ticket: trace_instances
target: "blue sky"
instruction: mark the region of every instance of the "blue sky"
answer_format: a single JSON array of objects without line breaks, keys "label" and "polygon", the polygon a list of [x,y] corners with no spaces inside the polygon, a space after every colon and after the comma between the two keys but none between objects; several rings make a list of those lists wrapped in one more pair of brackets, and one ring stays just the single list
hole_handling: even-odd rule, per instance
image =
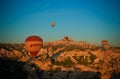
[{"label": "blue sky", "polygon": [[[100,44],[101,40],[105,39],[108,40],[111,45],[116,46],[120,46],[120,1],[118,0],[0,0],[0,43],[24,43],[25,38],[30,35],[37,35],[42,37],[44,41],[52,41],[61,39],[65,36],[67,36],[71,37],[76,41],[86,41],[93,44]],[[53,29],[50,25],[51,22],[55,22],[55,26]]]}]

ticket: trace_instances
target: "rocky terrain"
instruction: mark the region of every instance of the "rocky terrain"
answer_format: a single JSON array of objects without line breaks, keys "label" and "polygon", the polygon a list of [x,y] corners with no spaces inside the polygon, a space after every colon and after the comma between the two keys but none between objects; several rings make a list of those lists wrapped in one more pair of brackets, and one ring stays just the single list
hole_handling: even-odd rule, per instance
[{"label": "rocky terrain", "polygon": [[[2,77],[5,74],[9,75],[5,78],[9,77],[9,79],[24,79],[29,78],[27,79],[32,79],[33,76],[36,76],[36,79],[120,79],[120,47],[112,47],[109,45],[100,46],[88,43],[84,41],[75,42],[73,39],[66,36],[63,39],[55,41],[49,42],[44,42],[43,48],[40,50],[35,58],[31,58],[31,57],[30,53],[25,50],[24,45],[25,44],[0,44],[0,73]],[[32,76],[30,75],[31,73],[32,75]]]}]

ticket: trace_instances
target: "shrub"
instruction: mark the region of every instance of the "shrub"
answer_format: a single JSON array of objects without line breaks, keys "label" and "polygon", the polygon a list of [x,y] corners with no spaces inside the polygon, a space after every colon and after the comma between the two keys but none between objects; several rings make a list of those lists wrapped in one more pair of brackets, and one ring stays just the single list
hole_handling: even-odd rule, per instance
[{"label": "shrub", "polygon": [[94,60],[98,57],[90,52],[89,55],[90,53],[89,59],[92,61],[90,62],[94,62]]},{"label": "shrub", "polygon": [[86,67],[89,63],[88,62],[88,57],[87,56],[83,57],[85,56],[81,56],[77,57],[75,56],[73,57],[77,60],[78,64],[86,65]]},{"label": "shrub", "polygon": [[71,61],[71,59],[70,58],[66,58],[65,61],[61,62],[57,61],[54,62],[55,65],[68,66],[73,66],[75,63]]},{"label": "shrub", "polygon": [[[88,64],[92,64],[96,58],[97,58],[94,54],[90,53],[90,56],[83,56],[85,55],[81,56],[76,57],[78,56],[74,56],[74,57],[77,61],[79,65],[80,64],[87,66]],[[89,62],[90,59],[91,62]]]}]

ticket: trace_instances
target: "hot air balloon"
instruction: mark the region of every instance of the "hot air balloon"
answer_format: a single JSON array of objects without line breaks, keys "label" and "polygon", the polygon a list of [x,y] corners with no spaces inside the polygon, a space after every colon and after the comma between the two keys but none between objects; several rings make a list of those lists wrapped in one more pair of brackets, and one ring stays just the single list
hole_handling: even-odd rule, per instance
[{"label": "hot air balloon", "polygon": [[55,23],[53,22],[51,22],[51,26],[54,27],[55,25]]},{"label": "hot air balloon", "polygon": [[109,45],[107,40],[102,40],[101,42],[103,46],[102,47],[104,51],[106,51],[110,49],[110,45]]},{"label": "hot air balloon", "polygon": [[103,45],[107,45],[108,43],[108,41],[106,40],[102,40],[101,43]]},{"label": "hot air balloon", "polygon": [[32,57],[35,57],[39,51],[42,47],[43,45],[43,41],[41,37],[37,36],[33,36],[35,35],[31,36],[30,36],[25,39],[25,46],[26,50],[30,53]]}]

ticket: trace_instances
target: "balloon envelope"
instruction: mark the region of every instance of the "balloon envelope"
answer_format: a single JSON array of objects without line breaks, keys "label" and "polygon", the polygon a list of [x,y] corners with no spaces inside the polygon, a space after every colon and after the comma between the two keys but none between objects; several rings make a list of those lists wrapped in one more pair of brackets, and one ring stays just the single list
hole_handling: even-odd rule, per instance
[{"label": "balloon envelope", "polygon": [[107,45],[108,43],[108,41],[107,40],[103,40],[101,41],[102,45]]},{"label": "balloon envelope", "polygon": [[32,57],[36,56],[39,51],[42,47],[43,45],[43,41],[41,37],[37,36],[30,36],[26,38],[25,41],[25,46],[26,50],[30,53]]},{"label": "balloon envelope", "polygon": [[51,22],[51,26],[54,27],[55,25],[55,23],[53,22]]}]

